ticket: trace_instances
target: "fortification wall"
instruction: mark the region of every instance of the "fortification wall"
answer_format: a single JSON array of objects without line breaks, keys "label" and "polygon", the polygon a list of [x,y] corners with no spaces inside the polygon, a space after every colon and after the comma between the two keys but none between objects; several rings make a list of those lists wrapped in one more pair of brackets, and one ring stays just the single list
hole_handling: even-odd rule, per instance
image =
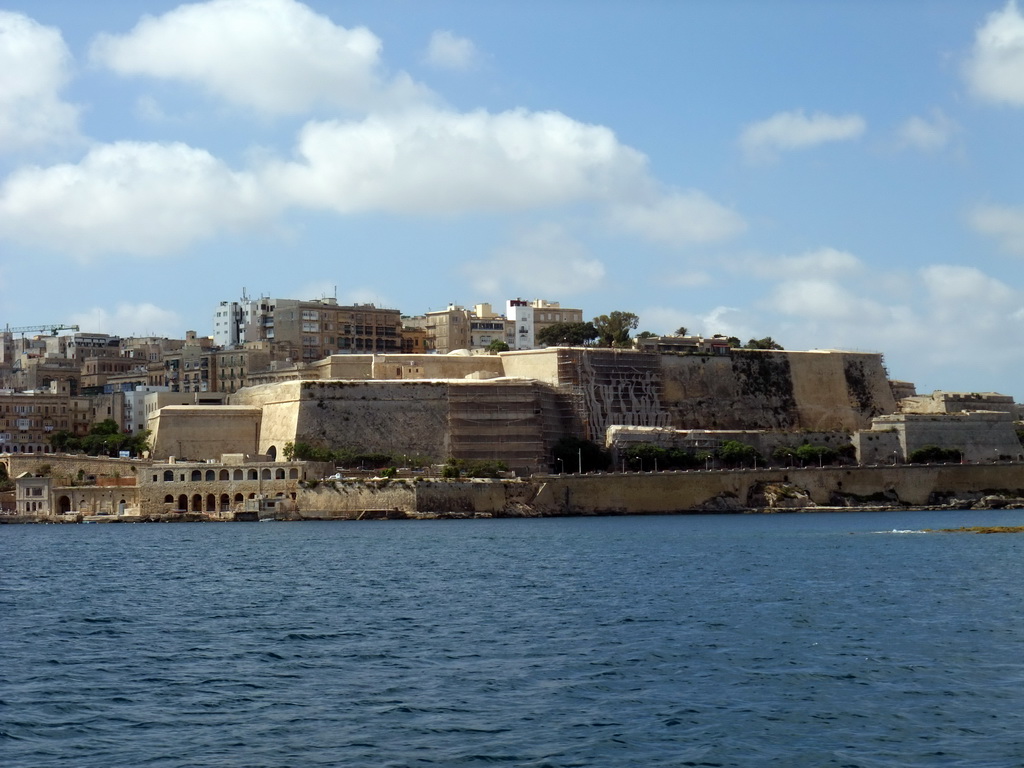
[{"label": "fortification wall", "polygon": [[678,429],[752,429],[836,431],[851,431],[867,427],[872,416],[895,411],[896,405],[879,355],[841,352],[791,352],[756,350],[735,350],[728,356],[667,355],[661,357],[664,406],[672,416],[672,426]]},{"label": "fortification wall", "polygon": [[166,406],[157,411],[149,422],[153,429],[151,457],[158,460],[166,459],[171,456],[199,460],[218,457],[222,454],[231,453],[255,454],[259,444],[262,414],[260,408],[236,406]]},{"label": "fortification wall", "polygon": [[845,468],[719,471],[624,475],[557,476],[547,479],[534,501],[534,510],[542,514],[654,514],[693,510],[728,511],[757,506],[757,492],[767,483],[788,484],[806,491],[815,504],[824,506],[841,505],[847,500],[864,503],[874,499],[881,503],[899,503],[911,506],[922,506],[939,503],[946,498],[998,491],[1024,496],[1024,464],[952,465],[912,465]]},{"label": "fortification wall", "polygon": [[498,516],[610,515],[619,514],[667,514],[690,511],[725,512],[761,507],[765,485],[778,484],[800,490],[813,504],[827,507],[862,504],[923,506],[1000,491],[1024,498],[1024,464],[963,465],[955,464],[776,470],[745,470],[591,475],[555,475],[524,481],[419,481],[322,484],[314,489],[300,490],[298,501],[301,516],[355,518],[368,511],[380,516],[389,511],[399,515],[488,514]]},{"label": "fortification wall", "polygon": [[448,383],[435,381],[378,382],[374,381],[318,381],[314,382],[296,382],[295,398],[290,402],[280,401],[263,407],[270,419],[265,419],[262,446],[277,445],[279,456],[285,442],[298,440],[339,448],[350,448],[361,451],[425,456],[439,462],[451,454],[448,424]]},{"label": "fortification wall", "polygon": [[151,461],[143,459],[128,459],[101,457],[93,457],[77,454],[12,454],[1,457],[0,462],[7,464],[9,475],[12,479],[25,472],[40,474],[41,470],[49,468],[47,473],[59,484],[69,484],[73,478],[77,478],[80,470],[85,476],[130,478],[137,476],[138,472],[150,466]]}]

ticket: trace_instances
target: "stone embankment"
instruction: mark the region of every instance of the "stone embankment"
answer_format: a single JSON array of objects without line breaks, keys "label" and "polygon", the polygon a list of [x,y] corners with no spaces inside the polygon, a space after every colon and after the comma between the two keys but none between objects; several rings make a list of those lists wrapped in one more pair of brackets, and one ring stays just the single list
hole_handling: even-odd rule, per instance
[{"label": "stone embankment", "polygon": [[[419,519],[626,515],[875,510],[939,508],[993,508],[1024,507],[1024,463],[995,463],[984,465],[943,464],[890,466],[756,469],[574,475],[538,475],[528,479],[504,480],[381,479],[367,480],[344,479],[303,483],[294,501],[272,512],[276,519],[303,520]],[[148,514],[144,508],[141,515],[82,518],[31,518],[35,522],[141,522],[174,520],[243,519],[241,514]],[[2,515],[0,522],[28,522],[26,517]]]}]

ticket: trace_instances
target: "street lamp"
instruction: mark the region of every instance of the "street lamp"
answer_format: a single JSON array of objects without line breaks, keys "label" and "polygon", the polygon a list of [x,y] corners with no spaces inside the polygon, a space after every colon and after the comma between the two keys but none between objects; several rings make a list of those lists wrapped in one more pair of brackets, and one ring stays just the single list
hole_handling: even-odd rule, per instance
[{"label": "street lamp", "polygon": [[639,471],[643,473],[643,465],[642,458],[638,456],[634,457],[639,463]]},{"label": "street lamp", "polygon": [[559,462],[560,466],[559,474],[563,474],[564,472],[564,460],[560,457],[556,457],[556,461]]}]

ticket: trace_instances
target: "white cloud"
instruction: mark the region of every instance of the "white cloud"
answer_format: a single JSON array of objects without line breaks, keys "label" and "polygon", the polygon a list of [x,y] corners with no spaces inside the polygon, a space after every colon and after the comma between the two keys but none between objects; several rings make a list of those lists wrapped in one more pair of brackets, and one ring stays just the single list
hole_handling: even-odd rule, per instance
[{"label": "white cloud", "polygon": [[180,144],[119,143],[94,147],[80,163],[56,165],[48,168],[26,167],[11,174],[0,188],[0,237],[86,257],[100,253],[165,254],[224,229],[251,225],[273,210],[249,174],[234,172],[207,152]]},{"label": "white cloud", "polygon": [[934,110],[929,118],[914,116],[907,119],[898,129],[898,138],[902,146],[918,149],[924,151],[932,151],[940,149],[945,146],[959,129],[956,123],[950,119],[940,110]]},{"label": "white cloud", "polygon": [[969,221],[973,228],[980,233],[997,239],[1004,250],[1015,254],[1024,255],[1024,207],[1016,207],[989,205],[977,207],[970,215]]},{"label": "white cloud", "polygon": [[220,99],[269,113],[296,114],[319,104],[357,110],[400,105],[430,97],[429,91],[402,74],[387,80],[380,66],[381,41],[366,28],[345,29],[295,0],[214,0],[204,3],[183,5],[159,17],[146,16],[126,36],[100,35],[91,48],[92,59],[123,75],[143,75],[198,84]]},{"label": "white cloud", "polygon": [[736,235],[746,230],[746,224],[741,216],[698,191],[691,190],[686,192],[672,192],[649,204],[643,203],[624,202],[613,205],[610,211],[610,220],[614,227],[640,236],[653,242],[677,246],[695,243],[705,243],[725,239]]},{"label": "white cloud", "polygon": [[71,141],[78,138],[78,108],[61,100],[59,94],[70,78],[71,56],[58,30],[43,26],[22,14],[0,11],[0,151],[11,152],[48,144]]},{"label": "white cloud", "polygon": [[526,209],[586,200],[610,199],[650,185],[644,155],[618,142],[610,129],[577,122],[559,113],[532,113],[521,109],[495,114],[480,111],[464,113],[422,109],[397,115],[373,115],[361,121],[310,122],[301,130],[297,150],[299,162],[279,163],[268,172],[268,178],[289,199],[300,205],[347,213],[370,210],[425,214]]},{"label": "white cloud", "polygon": [[976,32],[974,46],[965,66],[965,73],[968,83],[975,95],[984,100],[997,103],[1005,103],[1016,106],[1024,106],[1024,21],[1014,0],[1010,0],[1002,10],[991,13],[987,18],[984,25]]},{"label": "white cloud", "polygon": [[1015,292],[1002,282],[986,275],[976,268],[957,265],[932,265],[921,270],[922,280],[929,293],[930,303],[937,311],[959,315],[966,310],[975,315],[982,315],[996,307],[1009,305],[1014,298]]},{"label": "white cloud", "polygon": [[438,69],[459,70],[465,70],[474,66],[479,58],[478,52],[472,41],[466,38],[459,37],[447,30],[438,30],[432,34],[425,57],[426,63]]},{"label": "white cloud", "polygon": [[774,311],[782,315],[795,316],[811,321],[840,321],[860,323],[870,323],[886,315],[884,308],[876,301],[859,296],[837,281],[825,279],[808,278],[781,282],[775,287],[770,302]]},{"label": "white cloud", "polygon": [[734,271],[775,280],[792,279],[822,279],[854,274],[862,270],[863,264],[857,257],[849,253],[828,247],[824,247],[816,250],[792,256],[772,257],[759,255],[732,261]]},{"label": "white cloud", "polygon": [[567,296],[589,292],[600,286],[605,276],[605,267],[600,261],[590,256],[583,245],[573,239],[559,225],[547,224],[520,234],[512,244],[497,250],[490,259],[463,265],[463,271],[470,279],[474,290],[484,295],[500,295]]},{"label": "white cloud", "polygon": [[138,336],[155,335],[177,338],[182,335],[182,321],[177,312],[161,308],[151,303],[132,304],[128,303],[118,303],[112,312],[106,308],[96,307],[80,313],[72,314],[68,322],[86,328],[113,335],[128,336]]},{"label": "white cloud", "polygon": [[809,117],[801,110],[786,112],[780,112],[765,120],[747,125],[742,132],[739,141],[740,146],[749,158],[756,160],[771,160],[780,152],[807,148],[829,142],[853,140],[859,138],[866,130],[866,122],[861,116],[854,114],[836,116],[818,112]]}]

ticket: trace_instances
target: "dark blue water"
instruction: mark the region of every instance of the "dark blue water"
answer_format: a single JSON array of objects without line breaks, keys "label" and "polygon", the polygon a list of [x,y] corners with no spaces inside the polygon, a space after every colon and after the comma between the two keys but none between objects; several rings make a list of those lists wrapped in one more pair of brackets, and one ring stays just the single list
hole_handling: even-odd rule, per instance
[{"label": "dark blue water", "polygon": [[7,767],[366,766],[1011,766],[1024,764],[1024,535],[870,533],[977,524],[1023,525],[1024,511],[417,522],[40,526],[0,526],[0,765]]}]

